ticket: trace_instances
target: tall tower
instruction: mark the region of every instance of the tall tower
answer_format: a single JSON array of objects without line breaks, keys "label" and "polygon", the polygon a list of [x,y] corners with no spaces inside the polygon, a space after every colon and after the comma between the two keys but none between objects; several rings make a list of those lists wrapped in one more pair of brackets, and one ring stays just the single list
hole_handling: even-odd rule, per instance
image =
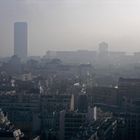
[{"label": "tall tower", "polygon": [[108,45],[106,42],[101,42],[99,45],[98,56],[97,63],[102,66],[106,66],[105,65],[109,64],[109,58]]},{"label": "tall tower", "polygon": [[99,53],[102,55],[107,55],[108,53],[108,44],[105,42],[101,42],[99,45]]},{"label": "tall tower", "polygon": [[18,56],[18,57],[22,59],[20,60],[25,60],[27,57],[27,44],[28,46],[27,39],[27,34],[28,36],[27,29],[27,23],[25,22],[16,22],[14,25],[14,55]]}]

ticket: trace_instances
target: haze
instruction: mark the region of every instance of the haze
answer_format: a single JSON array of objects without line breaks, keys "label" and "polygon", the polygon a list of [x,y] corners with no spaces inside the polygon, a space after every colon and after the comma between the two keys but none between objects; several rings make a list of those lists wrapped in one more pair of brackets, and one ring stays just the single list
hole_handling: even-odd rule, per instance
[{"label": "haze", "polygon": [[22,21],[26,21],[28,24],[28,34],[29,40],[28,45],[29,51],[29,55],[44,55],[47,50],[80,50],[84,49],[93,50],[97,50],[98,45],[101,41],[105,41],[109,43],[110,50],[119,51],[124,51],[131,52],[140,51],[140,0],[0,0],[0,56],[11,56],[13,53],[13,26],[14,22]]}]

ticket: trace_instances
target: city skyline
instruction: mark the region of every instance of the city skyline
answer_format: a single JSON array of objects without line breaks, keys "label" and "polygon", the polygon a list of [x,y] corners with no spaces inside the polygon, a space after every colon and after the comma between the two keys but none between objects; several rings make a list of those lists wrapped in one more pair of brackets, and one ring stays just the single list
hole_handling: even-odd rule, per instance
[{"label": "city skyline", "polygon": [[112,1],[108,0],[104,0],[99,1],[95,0],[75,0],[77,1],[71,0],[63,0],[59,1],[55,0],[43,0],[39,1],[33,0],[24,0],[26,1],[18,0],[13,0],[9,1],[5,0],[1,0],[0,5],[0,12],[1,24],[0,28],[1,32],[0,45],[0,56],[11,56],[13,53],[13,49],[14,45],[13,40],[13,31],[12,27],[14,22],[20,22],[24,21],[28,23],[29,27],[29,55],[43,55],[48,50],[77,50],[82,49],[95,50],[98,48],[98,44],[103,41],[108,42],[110,50],[117,51],[121,50],[122,51],[131,52],[140,51],[140,45],[139,38],[140,34],[139,29],[140,22],[139,13],[140,2],[137,0],[134,1],[130,0],[114,0]]},{"label": "city skyline", "polygon": [[0,140],[140,140],[140,62],[140,0],[0,0]]}]

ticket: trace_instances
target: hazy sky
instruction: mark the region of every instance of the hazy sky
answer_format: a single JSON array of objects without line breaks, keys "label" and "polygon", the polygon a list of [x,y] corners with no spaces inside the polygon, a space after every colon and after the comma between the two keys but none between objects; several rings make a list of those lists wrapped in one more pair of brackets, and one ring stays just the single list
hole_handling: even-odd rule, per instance
[{"label": "hazy sky", "polygon": [[82,49],[97,50],[98,45],[101,41],[105,41],[109,43],[110,50],[125,51],[140,51],[140,0],[0,0],[0,56],[7,56],[13,54],[13,26],[14,22],[19,21],[27,21],[28,23],[29,51],[29,55],[44,55],[47,50],[73,50]]}]

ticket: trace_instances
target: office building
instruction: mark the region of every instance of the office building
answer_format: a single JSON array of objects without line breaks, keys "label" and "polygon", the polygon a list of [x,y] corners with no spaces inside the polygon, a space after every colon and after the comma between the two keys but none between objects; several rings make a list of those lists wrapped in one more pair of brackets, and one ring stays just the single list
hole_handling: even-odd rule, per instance
[{"label": "office building", "polygon": [[58,139],[63,140],[69,140],[73,137],[75,136],[79,129],[82,124],[85,123],[87,116],[86,116],[87,114],[86,113],[70,112],[64,110],[60,112],[60,121],[59,125],[60,124],[59,128],[60,132],[60,138]]},{"label": "office building", "polygon": [[28,44],[27,41],[28,43],[27,34],[28,36],[27,29],[27,23],[25,22],[16,22],[14,25],[14,55],[18,56],[18,57],[22,59],[20,60],[25,60],[27,56],[27,48]]},{"label": "office building", "polygon": [[139,140],[140,138],[140,105],[140,93],[139,95],[140,87],[140,79],[127,79],[121,78],[119,79],[118,90],[118,103],[122,112],[119,114],[122,119],[123,117],[126,123],[126,130],[127,134],[125,135],[127,140]]}]

